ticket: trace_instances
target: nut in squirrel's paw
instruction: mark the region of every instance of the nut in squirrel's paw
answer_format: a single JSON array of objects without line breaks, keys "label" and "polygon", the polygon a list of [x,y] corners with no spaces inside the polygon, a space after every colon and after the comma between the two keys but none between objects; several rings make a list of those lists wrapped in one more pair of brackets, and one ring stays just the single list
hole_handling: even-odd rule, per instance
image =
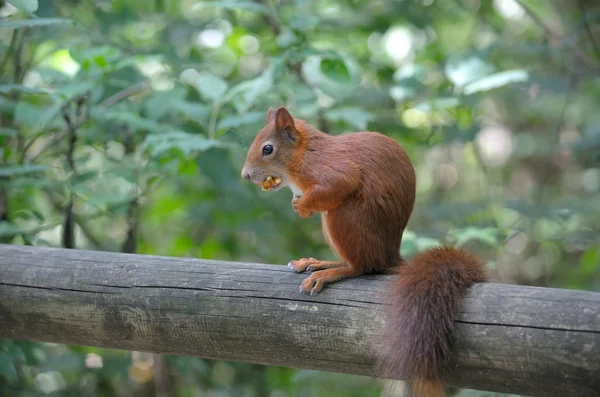
[{"label": "nut in squirrel's paw", "polygon": [[272,189],[281,183],[281,179],[280,178],[275,176],[276,177],[268,176],[261,184],[261,186],[263,191],[267,191]]}]

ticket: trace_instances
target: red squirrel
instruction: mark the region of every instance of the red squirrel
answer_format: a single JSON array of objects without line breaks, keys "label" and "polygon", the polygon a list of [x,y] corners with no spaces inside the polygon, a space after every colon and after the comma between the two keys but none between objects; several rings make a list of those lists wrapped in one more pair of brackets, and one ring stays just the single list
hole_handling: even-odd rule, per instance
[{"label": "red squirrel", "polygon": [[299,287],[302,292],[318,293],[326,283],[370,273],[398,273],[389,293],[391,302],[384,333],[387,350],[380,359],[379,367],[383,377],[401,377],[408,380],[413,394],[428,396],[445,396],[444,380],[451,357],[450,337],[455,314],[460,308],[463,294],[472,284],[485,281],[486,277],[483,261],[471,253],[448,246],[431,248],[406,261],[400,254],[401,239],[415,203],[416,175],[407,153],[395,140],[376,132],[359,132],[336,136],[325,134],[303,120],[293,118],[285,107],[267,111],[265,127],[259,132],[249,148],[241,177],[263,186],[263,190],[278,190],[288,185],[293,192],[292,204],[295,212],[304,219],[320,212],[324,238],[340,261],[322,261],[312,258],[293,260],[287,265],[297,272],[312,271]]}]

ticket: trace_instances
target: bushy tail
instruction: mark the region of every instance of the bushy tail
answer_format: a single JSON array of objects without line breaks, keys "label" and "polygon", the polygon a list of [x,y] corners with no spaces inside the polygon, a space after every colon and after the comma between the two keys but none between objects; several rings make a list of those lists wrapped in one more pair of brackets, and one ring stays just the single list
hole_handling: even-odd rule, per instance
[{"label": "bushy tail", "polygon": [[399,275],[393,283],[390,295],[392,300],[386,323],[384,353],[379,364],[383,376],[389,378],[401,377],[409,380],[410,396],[435,397],[444,396],[443,378],[446,374],[451,357],[451,336],[455,314],[459,310],[464,293],[474,283],[486,281],[484,262],[471,253],[451,247],[436,247],[419,254],[398,268]]}]

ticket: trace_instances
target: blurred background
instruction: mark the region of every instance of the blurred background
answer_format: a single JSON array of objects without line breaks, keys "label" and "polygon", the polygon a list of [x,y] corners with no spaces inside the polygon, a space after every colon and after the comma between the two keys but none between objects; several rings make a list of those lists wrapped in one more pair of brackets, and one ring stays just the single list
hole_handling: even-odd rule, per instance
[{"label": "blurred background", "polygon": [[[0,0],[0,243],[21,244],[282,264],[299,257],[332,258],[321,234],[318,217],[302,221],[292,212],[290,190],[267,194],[239,177],[248,145],[264,123],[267,108],[286,105],[295,117],[303,118],[330,134],[369,129],[391,136],[407,148],[418,173],[418,198],[401,250],[409,256],[426,247],[444,242],[463,244],[489,261],[491,281],[600,291],[600,5],[591,0],[394,0],[254,0],[199,1],[195,0]],[[381,396],[383,383],[370,378],[329,373],[83,347],[0,340],[0,396],[168,396]],[[461,396],[492,396],[488,393],[463,390]]]}]

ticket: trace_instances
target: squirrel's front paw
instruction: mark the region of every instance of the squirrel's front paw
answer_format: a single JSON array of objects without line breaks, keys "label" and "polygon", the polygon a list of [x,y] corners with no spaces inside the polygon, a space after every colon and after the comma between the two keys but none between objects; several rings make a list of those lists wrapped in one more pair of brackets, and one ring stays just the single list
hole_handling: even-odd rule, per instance
[{"label": "squirrel's front paw", "polygon": [[294,213],[298,213],[298,208],[297,210],[298,203],[301,197],[302,196],[294,195],[292,201],[291,201]]},{"label": "squirrel's front paw", "polygon": [[294,212],[298,214],[301,218],[307,218],[311,217],[314,213],[303,208],[301,200],[301,196],[294,195],[293,199],[292,200],[292,205]]},{"label": "squirrel's front paw", "polygon": [[287,265],[297,273],[301,273],[307,270],[310,266],[311,265],[319,263],[321,261],[315,260],[317,259],[310,257],[312,258],[304,258],[297,260],[290,261]]}]

